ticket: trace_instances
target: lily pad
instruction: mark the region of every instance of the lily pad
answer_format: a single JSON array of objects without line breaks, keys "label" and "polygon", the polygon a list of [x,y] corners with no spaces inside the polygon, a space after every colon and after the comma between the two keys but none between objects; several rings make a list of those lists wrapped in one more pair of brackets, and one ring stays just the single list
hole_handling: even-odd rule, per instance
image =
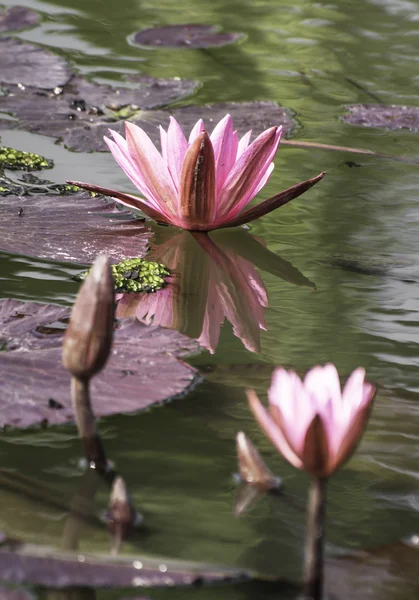
[{"label": "lily pad", "polygon": [[7,582],[19,583],[23,582],[57,588],[63,588],[77,586],[108,587],[129,587],[140,588],[184,586],[200,586],[206,583],[231,583],[252,579],[252,574],[245,570],[202,564],[134,556],[114,557],[103,555],[95,555],[67,552],[51,547],[21,543],[6,538],[0,549],[0,579]]},{"label": "lily pad", "polygon": [[2,37],[0,40],[0,54],[2,58],[0,77],[1,84],[15,84],[21,86],[21,88],[28,86],[36,86],[42,89],[52,89],[58,86],[63,86],[70,80],[72,73],[67,62],[62,58],[41,47],[10,37]]},{"label": "lily pad", "polygon": [[[0,399],[1,425],[23,428],[42,423],[56,424],[71,421],[73,417],[69,393],[70,377],[61,364],[61,343],[71,309],[63,307],[8,299],[0,301],[0,346],[4,349],[0,354],[0,377],[2,382],[2,393]],[[198,348],[197,344],[175,331],[147,327],[136,321],[124,320],[117,325],[112,353],[104,371],[92,380],[92,395],[94,412],[98,417],[118,413],[139,411],[183,393],[196,381],[196,371],[177,359],[181,354],[190,353]]]},{"label": "lily pad", "polygon": [[40,21],[40,17],[38,13],[27,7],[23,6],[12,6],[0,13],[0,32],[18,31],[38,25]]},{"label": "lily pad", "polygon": [[114,202],[99,198],[93,198],[86,192],[61,196],[55,195],[36,195],[20,197],[9,196],[5,198],[0,198],[0,250],[8,252],[30,255],[54,260],[78,262],[84,264],[92,262],[97,254],[106,253],[114,263],[133,256],[141,257],[145,255],[152,231],[142,222],[134,218],[130,213],[119,210]]},{"label": "lily pad", "polygon": [[419,131],[419,108],[411,106],[389,105],[391,106],[370,104],[353,105],[348,107],[350,113],[343,116],[343,120],[347,123],[368,127],[379,127],[386,128],[391,130],[408,129],[412,131]]},{"label": "lily pad", "polygon": [[200,24],[179,24],[153,28],[137,32],[134,36],[134,44],[146,46],[164,47],[193,48],[206,48],[223,46],[238,41],[243,35],[239,33],[222,33],[217,26]]},{"label": "lily pad", "polygon": [[2,586],[0,588],[0,596],[1,600],[34,600],[34,596],[27,591],[21,588],[8,589]]},{"label": "lily pad", "polygon": [[27,87],[23,89],[17,85],[8,85],[8,93],[0,97],[0,111],[13,115],[16,119],[0,119],[0,127],[6,130],[19,129],[53,137],[62,141],[65,146],[74,151],[109,151],[103,139],[110,127],[122,134],[126,118],[140,126],[152,137],[154,142],[160,142],[158,124],[168,124],[170,113],[176,117],[185,131],[190,130],[199,118],[204,118],[209,130],[229,111],[240,134],[245,134],[250,128],[256,134],[273,125],[282,125],[285,134],[291,134],[296,124],[290,111],[273,102],[224,103],[201,107],[189,106],[170,111],[162,110],[152,110],[190,95],[196,88],[196,82],[184,80],[163,80],[146,77],[136,78],[135,88],[113,87],[88,81],[80,77],[74,77],[69,85],[52,93],[47,93],[38,87]]},{"label": "lily pad", "polygon": [[168,121],[168,114],[143,113],[144,111],[166,105],[190,95],[196,89],[197,83],[189,80],[154,79],[150,77],[139,77],[134,88],[116,87],[90,82],[80,77],[74,77],[69,85],[49,93],[37,87],[26,87],[22,89],[17,85],[7,85],[8,93],[0,97],[0,111],[12,114],[18,120],[8,119],[0,119],[1,129],[18,129],[49,136],[62,140],[65,146],[76,151],[109,151],[102,139],[110,127],[121,131],[125,118],[137,122],[150,121],[149,128],[158,134],[158,123]]}]

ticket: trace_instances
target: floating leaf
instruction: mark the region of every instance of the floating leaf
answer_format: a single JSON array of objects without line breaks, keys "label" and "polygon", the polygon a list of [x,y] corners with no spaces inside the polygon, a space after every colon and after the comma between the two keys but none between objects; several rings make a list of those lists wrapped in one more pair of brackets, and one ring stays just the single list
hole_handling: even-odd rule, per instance
[{"label": "floating leaf", "polygon": [[290,111],[271,102],[224,103],[201,107],[191,106],[183,107],[169,112],[161,110],[149,110],[172,102],[190,94],[196,87],[195,82],[180,80],[157,80],[147,77],[142,77],[137,81],[134,89],[120,87],[116,88],[87,81],[80,77],[73,77],[70,86],[65,87],[59,95],[41,93],[38,87],[29,87],[22,91],[18,86],[9,86],[9,94],[0,96],[0,110],[14,115],[17,120],[6,119],[0,120],[2,129],[19,129],[60,139],[66,147],[72,150],[84,152],[95,151],[109,151],[103,139],[110,128],[122,133],[124,129],[124,121],[127,117],[146,131],[155,143],[160,143],[158,124],[168,124],[170,114],[174,115],[186,132],[190,131],[198,119],[203,118],[210,131],[229,111],[240,136],[252,128],[255,135],[271,126],[283,125],[284,134],[289,134],[296,126]]},{"label": "floating leaf", "polygon": [[115,557],[66,552],[56,548],[20,543],[6,538],[0,549],[0,579],[6,582],[21,583],[21,582],[57,588],[76,586],[110,587],[147,587],[200,586],[206,583],[231,583],[252,579],[252,573],[244,570],[198,563],[191,563],[161,559],[155,559],[138,556]]},{"label": "floating leaf", "polygon": [[343,120],[347,123],[368,127],[381,127],[393,130],[408,129],[415,132],[419,131],[419,108],[411,106],[368,104],[361,104],[357,105],[352,105],[348,107],[350,114],[344,115]]},{"label": "floating leaf", "polygon": [[148,227],[127,212],[123,212],[116,208],[115,203],[101,198],[92,198],[88,193],[79,193],[64,196],[50,195],[40,195],[0,198],[0,250],[62,261],[73,261],[85,264],[93,261],[97,254],[104,253],[116,262],[131,256],[143,256],[146,252],[151,231]]},{"label": "floating leaf", "polygon": [[12,6],[0,13],[0,32],[19,31],[39,24],[40,20],[40,17],[38,13],[27,7],[23,6]]},{"label": "floating leaf", "polygon": [[152,28],[137,32],[134,36],[134,43],[140,45],[162,47],[195,48],[206,48],[223,46],[238,41],[243,35],[239,33],[220,33],[218,27],[213,25],[193,24],[176,24]]},{"label": "floating leaf", "polygon": [[[0,82],[4,84],[18,84],[21,91],[27,86],[36,86],[42,89],[52,89],[58,86],[64,86],[70,79],[72,75],[71,71],[66,61],[62,58],[41,47],[10,37],[2,37],[0,40],[0,53],[2,61],[0,75]],[[48,119],[48,114],[44,116]]]},{"label": "floating leaf", "polygon": [[[69,308],[7,299],[0,301],[0,344],[5,345],[5,351],[0,353],[0,377],[3,383],[0,401],[1,424],[22,428],[46,422],[52,424],[68,422],[73,418],[69,391],[70,377],[61,364],[61,343],[70,312]],[[118,324],[111,356],[105,370],[92,380],[92,400],[94,411],[98,417],[111,414],[138,411],[181,394],[192,385],[196,377],[196,371],[178,360],[179,355],[197,350],[197,344],[175,331],[147,327],[135,321],[126,320]],[[55,402],[61,406],[58,411]]]}]

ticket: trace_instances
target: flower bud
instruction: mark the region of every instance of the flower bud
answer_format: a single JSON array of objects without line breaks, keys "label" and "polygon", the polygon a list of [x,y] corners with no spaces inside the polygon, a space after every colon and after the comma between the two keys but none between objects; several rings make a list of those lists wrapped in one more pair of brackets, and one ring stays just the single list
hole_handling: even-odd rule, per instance
[{"label": "flower bud", "polygon": [[81,287],[73,307],[68,328],[64,337],[62,359],[64,367],[75,377],[82,380],[89,379],[103,368],[109,356],[112,344],[114,320],[114,284],[108,258],[104,255],[98,255],[87,277]]},{"label": "flower bud", "polygon": [[239,432],[236,437],[236,443],[238,463],[240,476],[243,482],[256,487],[262,492],[266,492],[273,489],[279,489],[281,486],[281,480],[273,475],[262,459],[258,451],[249,439],[243,432]]}]

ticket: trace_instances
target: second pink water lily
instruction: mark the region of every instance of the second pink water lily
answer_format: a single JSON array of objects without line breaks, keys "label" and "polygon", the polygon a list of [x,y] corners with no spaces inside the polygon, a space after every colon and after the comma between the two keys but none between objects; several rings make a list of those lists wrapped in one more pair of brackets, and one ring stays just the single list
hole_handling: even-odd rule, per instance
[{"label": "second pink water lily", "polygon": [[322,178],[324,173],[285,190],[249,209],[245,209],[267,182],[274,168],[273,160],[281,138],[282,127],[272,127],[263,132],[250,144],[251,130],[239,139],[230,115],[226,115],[215,127],[209,136],[201,119],[196,123],[187,139],[177,121],[171,116],[167,132],[160,126],[161,153],[142,128],[130,122],[125,123],[126,138],[110,129],[111,138],[104,138],[116,161],[140,192],[142,198],[133,195],[91,184],[72,181],[71,183],[85,189],[110,196],[126,206],[140,210],[156,221],[194,231],[205,231],[242,225],[268,213],[302,194]]}]

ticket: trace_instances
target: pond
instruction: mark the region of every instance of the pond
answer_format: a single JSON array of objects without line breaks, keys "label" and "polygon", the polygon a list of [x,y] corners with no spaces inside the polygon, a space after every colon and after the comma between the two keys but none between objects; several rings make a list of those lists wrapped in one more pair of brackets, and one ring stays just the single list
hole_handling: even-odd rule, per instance
[{"label": "pond", "polygon": [[[151,254],[184,277],[175,319],[161,322],[199,339],[208,295],[214,294],[215,278],[236,293],[224,324],[201,339],[202,348],[186,360],[204,375],[186,395],[145,412],[104,417],[98,424],[109,456],[126,481],[134,504],[145,516],[146,527],[124,543],[121,555],[147,555],[245,568],[296,583],[301,577],[308,477],[289,466],[262,434],[247,405],[244,389],[253,386],[264,400],[274,366],[283,365],[303,373],[314,365],[332,361],[344,377],[360,365],[379,388],[365,438],[353,458],[330,482],[326,548],[334,597],[410,600],[419,593],[416,575],[419,549],[399,550],[398,541],[418,533],[419,487],[419,272],[418,143],[415,131],[367,127],[342,121],[351,104],[417,105],[419,97],[417,62],[419,4],[405,0],[268,1],[198,0],[122,0],[116,5],[112,0],[24,0],[42,16],[39,24],[14,35],[27,42],[41,44],[71,63],[80,75],[117,86],[128,74],[199,81],[194,93],[177,101],[171,108],[212,103],[271,101],[290,109],[294,123],[293,140],[372,150],[371,155],[308,147],[280,145],[273,174],[260,198],[265,198],[325,170],[328,174],[317,186],[286,206],[250,224],[247,231],[225,230],[210,235],[222,258],[213,272],[204,249],[186,233],[152,224]],[[0,531],[25,542],[64,548],[68,507],[85,484],[80,443],[75,425],[67,424],[41,428],[5,429],[0,437]],[[71,278],[89,261],[60,262],[29,251],[22,254],[0,253],[0,297],[72,305],[79,287]],[[126,178],[108,153],[70,152],[51,137],[0,127],[1,144],[53,158],[55,165],[45,177],[59,184],[67,179],[92,182],[115,189],[129,189]],[[98,600],[218,598],[296,598],[293,584],[276,587],[264,582],[230,586],[149,590],[82,588],[62,596],[48,589],[28,587],[35,598],[94,598]],[[237,492],[235,434],[242,429],[249,435],[274,473],[283,478],[287,496],[263,498],[241,518],[232,517]],[[243,36],[230,45],[206,48],[161,48],[134,45],[135,31],[178,23],[206,23]],[[110,491],[103,485],[96,493],[93,515],[80,529],[79,552],[110,552],[109,532],[100,520],[107,508]],[[375,547],[379,564],[339,563],[342,553]],[[261,296],[255,301],[237,273],[241,269],[260,286]],[[146,318],[148,308],[128,307],[124,315],[136,312]],[[49,237],[47,222],[40,235]],[[21,3],[5,0],[6,7]]]}]

